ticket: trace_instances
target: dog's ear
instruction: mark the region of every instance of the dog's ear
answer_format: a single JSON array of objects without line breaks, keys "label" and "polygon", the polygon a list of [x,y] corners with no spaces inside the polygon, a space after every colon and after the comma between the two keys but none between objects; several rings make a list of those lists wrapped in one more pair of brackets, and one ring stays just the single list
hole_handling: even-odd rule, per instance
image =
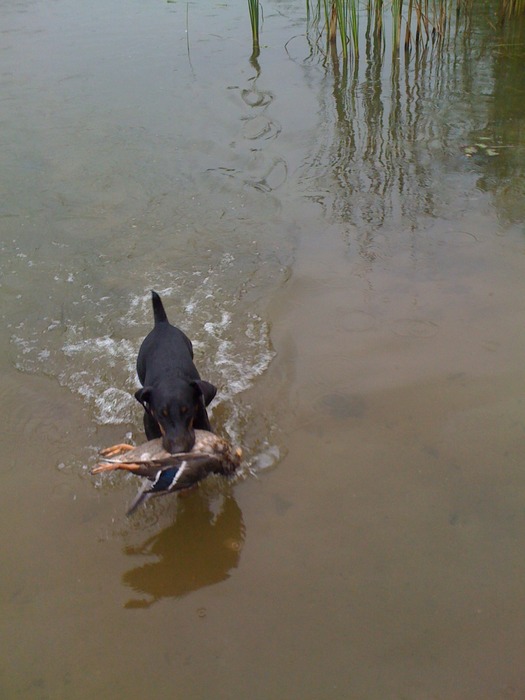
[{"label": "dog's ear", "polygon": [[217,392],[217,388],[212,384],[204,380],[198,380],[191,381],[191,384],[197,387],[202,395],[204,400],[205,406],[209,405],[215,396]]},{"label": "dog's ear", "polygon": [[135,392],[135,397],[142,405],[149,414],[150,411],[151,395],[152,391],[151,387],[145,387],[140,389]]}]

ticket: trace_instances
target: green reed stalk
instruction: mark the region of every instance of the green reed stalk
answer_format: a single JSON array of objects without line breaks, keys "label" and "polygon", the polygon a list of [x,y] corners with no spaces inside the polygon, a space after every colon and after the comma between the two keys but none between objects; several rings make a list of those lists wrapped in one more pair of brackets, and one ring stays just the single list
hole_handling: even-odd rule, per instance
[{"label": "green reed stalk", "polygon": [[[372,32],[376,42],[383,38],[385,12],[391,10],[393,27],[392,42],[393,52],[399,52],[402,42],[407,53],[413,45],[417,48],[430,42],[442,45],[449,40],[453,26],[458,33],[462,22],[463,30],[467,31],[476,0],[388,0],[306,0],[306,4],[308,17],[314,17],[319,26],[320,36],[323,31],[323,15],[327,41],[333,53],[336,49],[338,35],[341,41],[342,56],[345,61],[348,57],[349,46],[357,58],[359,51],[359,10],[366,7],[367,15],[366,35],[367,43]],[[499,0],[501,21],[505,22],[525,13],[525,0]],[[258,46],[258,0],[248,0],[252,22],[254,41],[254,46]],[[404,29],[404,40],[401,36]]]},{"label": "green reed stalk", "polygon": [[374,30],[377,39],[381,38],[383,31],[383,0],[375,0],[374,11],[375,15]]},{"label": "green reed stalk", "polygon": [[392,0],[393,31],[393,47],[394,51],[398,50],[400,42],[401,27],[402,11],[402,0]]},{"label": "green reed stalk", "polygon": [[407,18],[406,22],[405,41],[405,51],[409,51],[411,44],[411,28],[412,22],[413,4],[413,0],[409,0]]},{"label": "green reed stalk", "polygon": [[253,51],[255,52],[259,50],[259,40],[260,18],[260,11],[259,0],[248,0],[248,4],[251,27],[252,33]]},{"label": "green reed stalk", "polygon": [[357,57],[359,49],[359,0],[351,0],[350,7],[349,15],[350,25],[350,33],[351,33],[354,50],[354,53]]},{"label": "green reed stalk", "polygon": [[335,15],[341,41],[343,58],[346,61],[348,54],[348,18],[349,4],[348,0],[333,0],[332,5],[332,17]]},{"label": "green reed stalk", "polygon": [[[325,20],[325,24],[328,31],[330,29],[331,15],[330,5],[329,0],[323,0],[322,4],[323,6]],[[317,14],[320,20],[321,12],[320,7],[321,3],[321,0],[318,0],[318,10]],[[330,30],[328,38],[330,42],[332,40],[332,36]]]},{"label": "green reed stalk", "polygon": [[348,56],[348,49],[350,38],[352,42],[354,51],[357,56],[359,45],[359,0],[331,0],[331,4],[324,0],[324,5],[329,41],[333,47],[336,43],[337,35],[339,35],[341,41],[343,58],[346,60]]}]

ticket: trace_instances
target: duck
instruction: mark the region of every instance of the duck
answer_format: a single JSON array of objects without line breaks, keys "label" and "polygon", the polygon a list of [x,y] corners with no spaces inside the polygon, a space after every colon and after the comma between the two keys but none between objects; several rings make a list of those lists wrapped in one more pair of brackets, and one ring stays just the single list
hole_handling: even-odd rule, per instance
[{"label": "duck", "polygon": [[118,470],[124,470],[145,478],[144,484],[126,512],[127,517],[132,515],[139,506],[150,497],[185,491],[195,486],[211,474],[217,474],[225,476],[233,476],[240,467],[242,450],[234,447],[226,440],[209,431],[195,429],[195,443],[191,451],[173,454],[166,451],[162,444],[162,438],[154,439],[135,447],[128,444],[118,444],[100,451],[101,460],[91,471],[92,475]]}]

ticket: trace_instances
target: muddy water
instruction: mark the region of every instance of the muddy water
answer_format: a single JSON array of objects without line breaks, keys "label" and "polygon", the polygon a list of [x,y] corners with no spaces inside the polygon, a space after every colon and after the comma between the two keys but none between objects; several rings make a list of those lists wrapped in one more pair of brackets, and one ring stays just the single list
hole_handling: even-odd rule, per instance
[{"label": "muddy water", "polygon": [[[523,597],[525,526],[524,418],[525,280],[522,36],[490,38],[481,11],[468,41],[394,64],[371,45],[351,70],[320,56],[306,28],[302,3],[276,3],[265,8],[263,52],[251,61],[245,3],[182,6],[177,3],[20,3],[2,3],[1,296],[2,539],[0,693],[5,698],[167,697],[172,698],[522,698],[525,694]],[[161,291],[170,317],[193,338],[201,374],[221,388],[211,416],[218,430],[244,446],[245,471],[235,484],[211,483],[184,498],[154,501],[128,521],[123,514],[137,490],[133,477],[92,478],[87,471],[100,447],[123,438],[142,439],[140,409],[133,401],[135,353],[151,322],[148,289]]]}]

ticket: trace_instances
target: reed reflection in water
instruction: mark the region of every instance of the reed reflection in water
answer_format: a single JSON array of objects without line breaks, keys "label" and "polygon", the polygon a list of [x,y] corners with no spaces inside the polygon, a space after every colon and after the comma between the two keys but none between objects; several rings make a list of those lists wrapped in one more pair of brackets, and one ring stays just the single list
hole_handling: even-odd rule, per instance
[{"label": "reed reflection in water", "polygon": [[[438,43],[418,44],[412,51],[398,52],[387,30],[379,37],[368,30],[362,32],[361,52],[345,60],[333,49],[323,59],[316,44],[310,43],[310,63],[322,59],[327,79],[319,85],[320,115],[317,141],[310,158],[303,167],[301,183],[306,194],[321,203],[328,215],[355,228],[364,250],[369,250],[377,233],[388,223],[414,230],[422,225],[422,217],[450,217],[455,206],[459,212],[464,202],[455,200],[460,179],[470,178],[474,186],[477,171],[479,188],[508,193],[509,187],[523,191],[524,171],[524,147],[518,132],[523,120],[522,108],[517,104],[522,98],[525,77],[520,67],[525,52],[518,28],[502,28],[497,39],[489,36],[495,29],[489,26],[486,5]],[[496,41],[501,42],[497,51],[493,48]],[[476,155],[471,160],[470,144]]]}]

